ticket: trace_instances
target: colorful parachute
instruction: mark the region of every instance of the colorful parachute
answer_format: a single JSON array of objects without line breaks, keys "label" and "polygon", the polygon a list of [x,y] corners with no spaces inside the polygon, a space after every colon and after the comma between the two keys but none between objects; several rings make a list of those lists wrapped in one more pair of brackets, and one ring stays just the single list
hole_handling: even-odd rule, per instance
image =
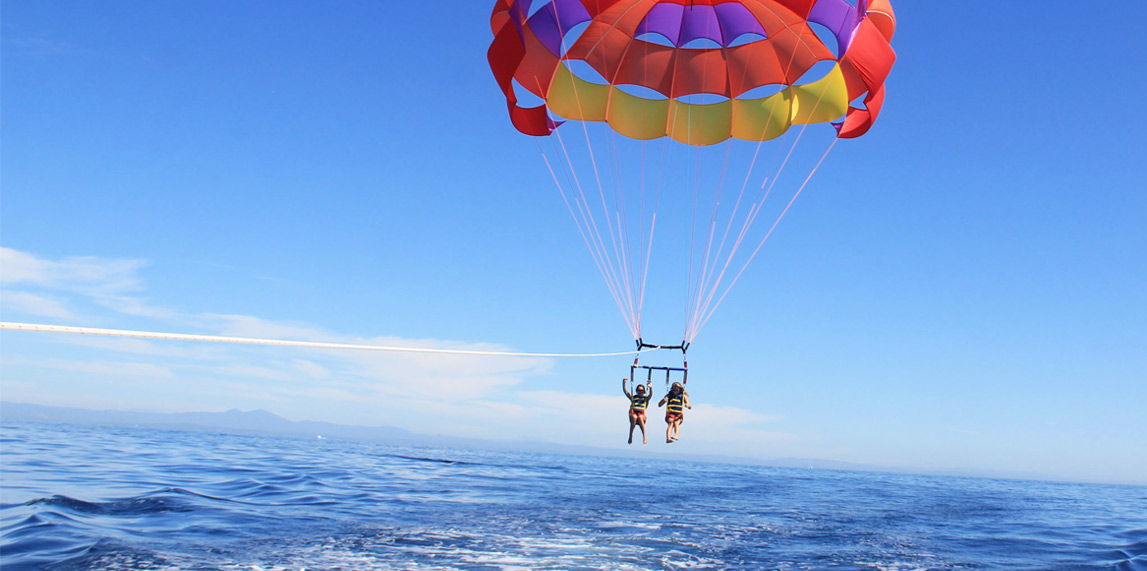
[{"label": "colorful parachute", "polygon": [[[793,125],[844,119],[836,124],[841,138],[857,137],[867,131],[878,114],[884,98],[883,82],[896,58],[889,44],[896,23],[888,0],[859,1],[858,7],[841,0],[731,0],[498,0],[491,22],[496,37],[487,55],[492,69],[507,98],[512,122],[523,134],[548,135],[556,126],[547,111],[567,119],[606,122],[623,135],[643,140],[666,136],[687,144],[708,145],[733,137],[748,140],[772,139]],[[609,82],[605,86],[578,79],[561,62],[583,60]],[[836,68],[823,79],[806,85],[793,85],[816,61],[836,60]],[[532,108],[519,107],[511,85],[512,79],[546,103]],[[680,102],[679,97],[704,93],[728,97],[723,103],[702,105]],[[836,39],[836,50],[828,49],[808,24],[824,25]],[[765,85],[784,85],[785,89],[768,97],[743,99],[743,95]],[[628,94],[619,85],[642,86],[662,95],[665,99],[650,99]],[[574,43],[567,44],[565,35],[587,21],[588,25]],[[708,47],[688,47],[700,38],[713,42]],[[849,107],[849,102],[863,96],[865,107]],[[655,34],[671,45],[650,41]],[[530,15],[532,3],[543,5]],[[744,38],[761,38],[738,44]]]},{"label": "colorful parachute", "polygon": [[[889,43],[896,24],[889,0],[504,0],[497,0],[490,23],[495,36],[487,54],[491,69],[506,98],[512,124],[525,135],[548,136],[566,121],[608,125],[612,133],[636,140],[668,139],[693,147],[711,146],[733,139],[757,144],[784,136],[793,125],[832,124],[834,138],[856,138],[869,130],[884,104],[884,82],[896,57]],[[584,196],[569,207],[636,338],[640,338],[640,319],[644,266],[635,271],[633,261],[644,253],[616,244],[628,233],[622,215],[606,212],[602,225],[588,214],[589,202]],[[757,212],[743,208],[739,197],[720,244],[715,243],[720,224],[712,220],[705,259],[690,277],[686,341],[690,340],[712,311],[717,285],[726,274],[736,248],[724,248],[730,233],[739,245]],[[571,159],[566,159],[573,173],[565,175],[571,188],[583,184]],[[590,158],[594,176],[602,187],[599,165],[605,162]],[[740,232],[728,232],[735,219],[748,221]],[[625,212],[625,196],[618,190],[616,211]],[[719,188],[726,178],[723,166],[716,182],[704,184]],[[770,191],[779,172],[769,172],[766,177]],[[631,185],[645,188],[650,175]],[[750,164],[742,195],[754,166]],[[605,139],[601,146],[618,145]]]}]

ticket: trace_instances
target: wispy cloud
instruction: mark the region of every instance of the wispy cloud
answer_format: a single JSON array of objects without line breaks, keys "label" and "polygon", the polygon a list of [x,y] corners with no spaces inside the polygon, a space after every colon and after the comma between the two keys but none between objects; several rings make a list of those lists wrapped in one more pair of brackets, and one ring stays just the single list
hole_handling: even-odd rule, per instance
[{"label": "wispy cloud", "polygon": [[120,361],[93,361],[89,362],[58,360],[52,360],[42,364],[49,368],[76,373],[82,373],[102,376],[107,375],[119,377],[135,377],[153,379],[168,379],[175,378],[175,373],[169,368],[155,364],[147,363]]},{"label": "wispy cloud", "polygon": [[687,416],[691,422],[689,437],[707,441],[722,442],[734,441],[744,445],[757,445],[766,446],[779,441],[790,441],[796,439],[795,435],[765,430],[764,425],[780,421],[781,417],[765,416],[742,408],[697,403]]},{"label": "wispy cloud", "polygon": [[52,296],[21,291],[1,291],[0,296],[0,311],[6,311],[53,319],[66,320],[73,320],[77,317],[68,306],[66,302]]},{"label": "wispy cloud", "polygon": [[[321,358],[328,365],[304,367],[308,374],[320,379],[336,375],[353,378],[360,388],[393,396],[455,400],[469,400],[520,383],[524,377],[545,374],[552,366],[552,360],[544,358],[385,352],[310,349],[306,352]],[[306,324],[274,322],[244,315],[204,315],[197,318],[198,322],[224,336],[307,341],[377,346],[482,351],[512,351],[513,348],[491,343],[471,343],[432,339],[410,339],[395,337],[364,337],[340,335]]]},{"label": "wispy cloud", "polygon": [[108,292],[137,291],[143,288],[136,273],[146,264],[141,260],[128,260],[105,259],[91,256],[66,258],[56,261],[39,258],[32,254],[0,246],[0,284],[17,284],[26,283],[58,289],[77,289],[94,295]]},{"label": "wispy cloud", "polygon": [[86,347],[108,352],[150,356],[171,359],[192,359],[206,361],[229,358],[227,348],[219,345],[202,343],[183,343],[175,344],[167,342],[133,338],[81,335],[53,336],[53,342]]},{"label": "wispy cloud", "polygon": [[[138,294],[144,290],[144,284],[138,273],[147,263],[136,259],[110,259],[91,256],[65,258],[53,260],[38,257],[32,254],[0,246],[0,284],[6,307],[11,311],[17,310],[39,317],[73,319],[82,319],[80,312],[57,297],[62,294],[79,296],[90,302],[125,315],[148,317],[168,318],[174,316],[174,312],[154,306]],[[9,304],[9,299],[26,302],[18,306]],[[28,289],[38,289],[43,291],[32,293]]]}]

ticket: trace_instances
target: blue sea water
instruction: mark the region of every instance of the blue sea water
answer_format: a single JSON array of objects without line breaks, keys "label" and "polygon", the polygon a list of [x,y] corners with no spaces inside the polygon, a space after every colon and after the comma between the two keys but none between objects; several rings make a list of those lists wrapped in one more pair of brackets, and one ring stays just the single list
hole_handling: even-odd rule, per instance
[{"label": "blue sea water", "polygon": [[0,566],[5,571],[26,569],[335,570],[381,569],[582,570],[710,569],[847,570],[996,569],[1147,570],[1147,487],[1057,483],[906,475],[392,446],[378,443],[298,439],[120,427],[7,422],[0,427]]}]

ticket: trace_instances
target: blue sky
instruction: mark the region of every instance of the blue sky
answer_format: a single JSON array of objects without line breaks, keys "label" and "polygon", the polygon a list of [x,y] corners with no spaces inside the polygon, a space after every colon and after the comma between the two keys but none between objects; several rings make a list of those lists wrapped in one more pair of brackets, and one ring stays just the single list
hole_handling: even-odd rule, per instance
[{"label": "blue sky", "polygon": [[[3,321],[357,343],[546,352],[626,351],[633,343],[532,141],[513,130],[485,61],[490,7],[481,2],[355,3],[166,2],[158,4],[4,1],[2,28],[0,231]],[[751,456],[818,458],[929,470],[1032,474],[1055,478],[1146,483],[1147,321],[1147,147],[1142,140],[1147,118],[1136,109],[1147,82],[1138,29],[1147,14],[1141,2],[1100,3],[1081,16],[1077,3],[1007,3],[975,13],[958,3],[900,1],[887,106],[870,134],[838,145],[690,350],[692,413],[674,450]],[[290,418],[400,427],[422,432],[624,447],[626,403],[617,387],[630,358],[574,359],[443,357],[186,343],[2,332],[0,384],[4,400],[66,406],[169,411],[262,408]],[[654,281],[646,320],[679,321],[678,286]],[[642,453],[667,451],[654,437]]]}]

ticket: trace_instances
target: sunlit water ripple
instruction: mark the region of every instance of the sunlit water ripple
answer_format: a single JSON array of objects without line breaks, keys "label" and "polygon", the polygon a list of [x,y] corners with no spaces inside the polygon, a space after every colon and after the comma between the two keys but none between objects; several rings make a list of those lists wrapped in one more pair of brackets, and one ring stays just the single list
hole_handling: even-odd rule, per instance
[{"label": "sunlit water ripple", "polygon": [[1050,569],[1147,571],[1147,487],[918,476],[388,446],[375,443],[280,438],[133,428],[8,422],[1,426],[2,487],[0,491],[0,565],[5,569],[162,569],[227,570],[476,569],[505,570],[774,569],[783,570]]}]

